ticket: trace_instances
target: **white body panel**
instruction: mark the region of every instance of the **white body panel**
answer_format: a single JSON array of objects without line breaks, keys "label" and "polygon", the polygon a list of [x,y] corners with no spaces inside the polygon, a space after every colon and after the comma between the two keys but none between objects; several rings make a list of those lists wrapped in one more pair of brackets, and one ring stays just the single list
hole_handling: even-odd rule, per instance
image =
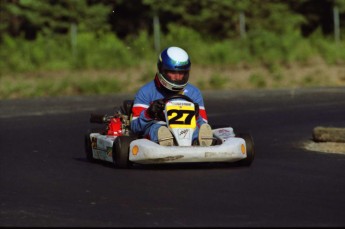
[{"label": "white body panel", "polygon": [[222,128],[214,129],[213,131],[213,135],[221,139],[222,139],[223,142],[230,138],[235,137],[235,135],[233,131],[233,128],[229,127],[225,127],[227,128]]},{"label": "white body panel", "polygon": [[179,146],[191,146],[192,144],[192,138],[194,131],[194,129],[190,128],[183,128],[179,129],[175,128],[170,130],[175,137],[176,141],[177,141]]},{"label": "white body panel", "polygon": [[[230,138],[224,142],[220,145],[203,147],[199,146],[189,146],[185,147],[181,146],[161,146],[153,142],[146,139],[140,139],[132,141],[130,145],[129,160],[136,163],[145,164],[175,163],[184,162],[231,162],[238,161],[242,159],[246,158],[246,151],[242,152],[242,147],[245,147],[245,141],[241,138]],[[137,147],[138,151],[133,151],[133,147]]]},{"label": "white body panel", "polygon": [[[130,161],[140,164],[156,164],[169,163],[192,162],[234,162],[246,158],[246,145],[244,139],[235,137],[233,130],[232,127],[213,129],[213,134],[224,142],[220,145],[203,147],[199,146],[163,146],[146,139],[139,139],[132,141],[130,145],[129,158]],[[117,136],[109,136],[96,133],[91,133],[90,137],[92,144],[93,158],[113,162],[112,152],[113,143]],[[137,151],[133,150],[135,146]]]},{"label": "white body panel", "polygon": [[91,133],[90,136],[92,144],[93,158],[111,162],[113,162],[112,155],[112,151],[113,143],[115,139],[118,136],[110,136],[104,135],[97,133]]}]

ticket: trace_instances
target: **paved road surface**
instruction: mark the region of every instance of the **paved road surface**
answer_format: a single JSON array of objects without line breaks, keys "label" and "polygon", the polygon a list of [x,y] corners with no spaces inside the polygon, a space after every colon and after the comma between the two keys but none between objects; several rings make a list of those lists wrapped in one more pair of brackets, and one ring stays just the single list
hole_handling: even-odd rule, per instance
[{"label": "paved road surface", "polygon": [[320,153],[304,150],[301,146],[303,142],[310,141],[313,127],[318,126],[345,127],[345,88],[318,88],[299,90],[263,90],[204,93],[211,125],[230,125],[238,132],[250,132],[254,138],[257,156],[250,167],[227,166],[223,164],[201,165],[187,165],[148,167],[139,166],[130,170],[114,169],[110,163],[90,163],[85,160],[83,141],[84,132],[92,126],[88,121],[90,112],[106,113],[111,114],[116,106],[129,96],[124,94],[104,97],[81,97],[27,100],[0,101],[0,226],[46,226],[69,227],[73,226],[120,227],[231,227],[242,226],[247,227],[282,226],[345,226],[345,155]]}]

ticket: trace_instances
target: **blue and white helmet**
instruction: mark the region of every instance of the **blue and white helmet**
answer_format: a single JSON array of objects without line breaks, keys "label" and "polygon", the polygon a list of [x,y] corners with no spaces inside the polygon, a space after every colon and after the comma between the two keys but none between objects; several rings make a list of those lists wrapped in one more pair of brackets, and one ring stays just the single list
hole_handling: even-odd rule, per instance
[{"label": "blue and white helmet", "polygon": [[[158,69],[158,78],[161,84],[167,89],[171,91],[180,91],[184,89],[188,82],[189,78],[189,74],[191,63],[188,55],[186,51],[178,47],[169,47],[164,49],[159,56],[157,65]],[[184,75],[182,80],[177,80],[173,81],[166,75],[167,71],[175,71],[182,72]]]}]

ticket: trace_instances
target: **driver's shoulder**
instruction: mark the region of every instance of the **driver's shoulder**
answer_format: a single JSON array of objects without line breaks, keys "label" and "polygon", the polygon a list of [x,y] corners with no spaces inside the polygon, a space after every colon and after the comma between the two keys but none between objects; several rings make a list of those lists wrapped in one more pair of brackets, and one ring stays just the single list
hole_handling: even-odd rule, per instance
[{"label": "driver's shoulder", "polygon": [[155,87],[155,84],[151,81],[147,83],[138,89],[140,90],[137,91],[136,98],[137,96],[142,97],[147,97],[148,95],[153,93],[157,91]]},{"label": "driver's shoulder", "polygon": [[150,81],[148,82],[139,88],[139,91],[143,91],[152,90],[152,88],[155,88],[155,85],[154,81]]},{"label": "driver's shoulder", "polygon": [[184,94],[188,96],[189,95],[197,94],[199,96],[201,94],[201,90],[194,85],[189,83],[188,83],[185,88],[184,90]]}]

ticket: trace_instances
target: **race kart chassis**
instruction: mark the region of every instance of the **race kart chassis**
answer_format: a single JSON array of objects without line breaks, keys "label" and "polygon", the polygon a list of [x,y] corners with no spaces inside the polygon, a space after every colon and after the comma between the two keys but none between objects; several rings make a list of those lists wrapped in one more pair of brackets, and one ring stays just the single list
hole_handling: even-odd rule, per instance
[{"label": "race kart chassis", "polygon": [[[241,160],[246,158],[247,154],[245,139],[234,137],[233,131],[231,127],[227,128],[221,128],[213,130],[214,135],[223,141],[221,145],[207,146],[162,146],[156,143],[146,139],[137,139],[130,142],[128,156],[128,161],[140,164],[155,164],[168,163],[191,162],[232,162]],[[91,133],[90,135],[92,146],[92,154],[93,158],[107,161],[114,162],[113,153],[119,153],[117,152],[113,152],[113,146],[115,141],[118,136],[103,135],[99,133]],[[228,133],[227,137],[216,135],[222,132]]]},{"label": "race kart chassis", "polygon": [[87,159],[91,161],[99,160],[111,162],[117,167],[122,168],[127,168],[134,164],[155,164],[178,163],[211,162],[238,162],[243,165],[250,166],[254,158],[254,145],[253,140],[250,134],[235,134],[232,127],[217,128],[212,130],[213,134],[213,144],[210,146],[200,146],[196,145],[184,146],[162,146],[145,138],[131,134],[130,127],[130,110],[133,101],[127,99],[121,109],[113,116],[91,114],[90,122],[101,123],[106,123],[106,127],[104,131],[89,131],[85,136],[85,147]]}]

